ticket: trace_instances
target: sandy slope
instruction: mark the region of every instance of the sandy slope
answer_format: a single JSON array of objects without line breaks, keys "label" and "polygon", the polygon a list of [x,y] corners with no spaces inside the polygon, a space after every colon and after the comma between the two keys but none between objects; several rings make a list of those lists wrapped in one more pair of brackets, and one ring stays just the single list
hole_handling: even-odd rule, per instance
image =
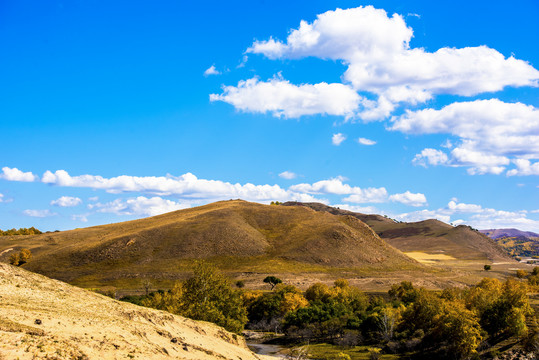
[{"label": "sandy slope", "polygon": [[265,358],[256,355],[247,349],[243,338],[230,333],[215,325],[191,320],[164,312],[140,307],[118,301],[0,262],[0,360],[21,359],[233,359],[244,360]]}]

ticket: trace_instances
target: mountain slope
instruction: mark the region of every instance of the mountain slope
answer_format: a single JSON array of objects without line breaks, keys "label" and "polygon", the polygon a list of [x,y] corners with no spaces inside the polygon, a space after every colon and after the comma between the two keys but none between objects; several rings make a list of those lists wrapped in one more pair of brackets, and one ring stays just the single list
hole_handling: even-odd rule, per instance
[{"label": "mountain slope", "polygon": [[[217,263],[223,270],[246,271],[308,271],[332,268],[353,268],[370,267],[382,269],[419,268],[419,264],[382,240],[370,227],[355,217],[318,212],[306,207],[271,206],[237,200],[220,202],[139,220],[27,237],[0,237],[0,253],[7,249],[30,248],[35,257],[23,267],[57,279],[84,286],[121,279],[129,281],[149,275],[153,278],[178,279],[191,270],[194,259],[207,259]],[[5,261],[11,253],[6,251],[2,256]]]},{"label": "mountain slope", "polygon": [[263,359],[248,350],[242,338],[228,332],[213,324],[195,321],[167,313],[122,302],[23,270],[0,262],[0,359],[186,359]]},{"label": "mountain slope", "polygon": [[496,229],[480,230],[480,232],[488,236],[493,239],[504,237],[517,237],[534,238],[538,238],[539,234],[527,231],[523,231],[513,228],[508,229]]},{"label": "mountain slope", "polygon": [[356,217],[367,224],[383,239],[401,251],[408,252],[441,253],[462,260],[477,260],[508,261],[512,259],[501,247],[488,237],[463,225],[455,227],[437,220],[432,219],[413,223],[397,222],[391,219],[378,215],[368,215],[339,209],[316,203],[302,203],[290,202],[283,205],[290,206],[302,206],[311,208],[317,211],[326,212],[337,215],[346,215]]}]

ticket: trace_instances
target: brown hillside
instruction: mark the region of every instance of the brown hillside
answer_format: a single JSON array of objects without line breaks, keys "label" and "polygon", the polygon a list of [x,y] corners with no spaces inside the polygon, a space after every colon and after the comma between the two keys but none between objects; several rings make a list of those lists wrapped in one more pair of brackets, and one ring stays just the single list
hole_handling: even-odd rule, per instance
[{"label": "brown hillside", "polygon": [[117,301],[110,298],[57,281],[0,262],[0,359],[141,359],[263,359],[248,350],[242,337],[236,336],[213,324],[194,321],[172,314]]},{"label": "brown hillside", "polygon": [[497,243],[486,236],[463,225],[455,227],[437,220],[432,219],[413,223],[397,222],[379,215],[368,215],[339,209],[316,203],[306,203],[288,202],[283,205],[290,206],[299,205],[323,212],[328,212],[335,215],[345,215],[352,216],[361,220],[367,224],[382,238],[401,251],[406,252],[442,253],[460,260],[512,261],[511,257]]},{"label": "brown hillside", "polygon": [[[365,267],[389,269],[418,268],[419,264],[382,240],[372,229],[356,217],[337,215],[315,211],[306,207],[271,206],[237,200],[220,202],[134,221],[25,237],[0,237],[0,252],[9,249],[30,248],[35,257],[24,268],[58,279],[85,286],[121,279],[128,281],[141,278],[151,274],[152,278],[178,279],[184,276],[192,268],[193,259],[207,259],[217,263],[223,270],[246,271],[301,272],[332,268],[358,268]],[[7,251],[1,256],[5,262],[11,253]]]}]

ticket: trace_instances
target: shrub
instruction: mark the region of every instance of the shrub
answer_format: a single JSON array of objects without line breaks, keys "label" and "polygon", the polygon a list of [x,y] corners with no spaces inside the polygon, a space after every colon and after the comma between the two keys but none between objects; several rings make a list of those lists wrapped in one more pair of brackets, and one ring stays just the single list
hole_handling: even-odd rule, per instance
[{"label": "shrub", "polygon": [[526,271],[522,270],[516,270],[516,274],[515,274],[517,278],[521,279],[526,277],[527,274]]},{"label": "shrub", "polygon": [[282,283],[282,280],[274,276],[268,276],[262,281],[265,283],[267,283],[271,285],[271,290],[278,284]]},{"label": "shrub", "polygon": [[484,270],[486,271],[490,271],[491,269],[491,265],[484,265]]}]

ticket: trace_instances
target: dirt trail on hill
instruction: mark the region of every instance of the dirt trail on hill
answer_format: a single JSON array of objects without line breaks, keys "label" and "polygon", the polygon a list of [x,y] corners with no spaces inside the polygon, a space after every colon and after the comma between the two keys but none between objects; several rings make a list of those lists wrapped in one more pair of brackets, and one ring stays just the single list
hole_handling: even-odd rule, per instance
[{"label": "dirt trail on hill", "polygon": [[122,302],[20,269],[0,262],[0,360],[22,359],[204,359],[258,360],[275,358],[256,355],[248,349],[243,338],[210,323],[195,321],[161,311],[145,308]]}]

